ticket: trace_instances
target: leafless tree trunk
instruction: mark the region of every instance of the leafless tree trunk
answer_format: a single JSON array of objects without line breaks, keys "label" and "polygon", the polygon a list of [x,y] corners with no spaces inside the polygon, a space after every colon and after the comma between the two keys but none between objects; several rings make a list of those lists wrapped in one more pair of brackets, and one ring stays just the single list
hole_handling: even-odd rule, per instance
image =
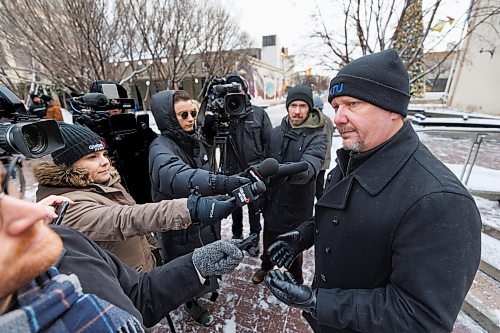
[{"label": "leafless tree trunk", "polygon": [[[92,80],[97,79],[110,78],[109,65],[109,59],[116,55],[118,50],[115,46],[118,34],[112,15],[108,15],[111,9],[105,0],[87,0],[75,1],[53,0],[0,0],[0,36],[10,45],[14,45],[28,54],[30,58],[34,59],[36,68],[32,70],[40,70],[47,73],[51,81],[68,90],[74,90],[85,91]],[[30,62],[24,65],[31,66]]]},{"label": "leafless tree trunk", "polygon": [[[67,91],[87,91],[89,84],[96,79],[106,79],[118,81],[147,66],[152,79],[163,81],[168,88],[178,88],[180,82],[190,73],[197,62],[204,62],[208,68],[208,75],[223,74],[238,62],[242,63],[245,58],[245,50],[250,45],[248,36],[242,32],[228,11],[220,5],[192,0],[81,0],[77,1],[55,0],[0,0],[0,38],[17,50],[22,50],[27,56],[24,66],[40,75],[46,72],[50,80]],[[13,84],[4,77],[0,74],[0,80],[7,84]]]}]

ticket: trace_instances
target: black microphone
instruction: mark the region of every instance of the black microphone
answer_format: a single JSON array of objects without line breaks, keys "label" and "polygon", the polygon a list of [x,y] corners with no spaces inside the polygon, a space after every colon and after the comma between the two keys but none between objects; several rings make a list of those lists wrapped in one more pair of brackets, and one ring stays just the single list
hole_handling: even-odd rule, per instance
[{"label": "black microphone", "polygon": [[88,93],[84,95],[79,97],[74,98],[76,101],[85,105],[90,108],[96,109],[97,108],[103,108],[107,106],[108,104],[108,100],[107,96],[101,93]]},{"label": "black microphone", "polygon": [[257,182],[246,184],[233,190],[232,193],[233,198],[230,199],[230,201],[235,201],[236,205],[240,207],[248,204],[258,198],[260,194],[264,193],[266,191],[266,187],[264,181],[257,181]]},{"label": "black microphone", "polygon": [[245,170],[244,174],[250,176],[251,180],[255,182],[259,181],[263,181],[265,178],[270,177],[274,175],[278,172],[279,168],[279,163],[273,158],[267,158],[259,164],[252,166]]},{"label": "black microphone", "polygon": [[277,172],[275,175],[276,178],[279,178],[291,176],[307,170],[309,165],[308,162],[302,161],[300,162],[296,162],[285,164],[280,164]]}]

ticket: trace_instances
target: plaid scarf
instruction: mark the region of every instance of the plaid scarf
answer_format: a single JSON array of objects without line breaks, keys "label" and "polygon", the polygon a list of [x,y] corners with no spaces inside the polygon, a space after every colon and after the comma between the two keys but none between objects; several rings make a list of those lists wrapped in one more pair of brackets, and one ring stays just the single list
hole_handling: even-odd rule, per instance
[{"label": "plaid scarf", "polygon": [[38,277],[18,292],[17,296],[19,308],[0,316],[0,332],[118,332],[129,333],[144,332],[143,327],[137,319],[128,313],[92,294],[83,294],[78,278],[74,274],[68,275],[60,274],[56,267],[51,267],[46,273]]}]

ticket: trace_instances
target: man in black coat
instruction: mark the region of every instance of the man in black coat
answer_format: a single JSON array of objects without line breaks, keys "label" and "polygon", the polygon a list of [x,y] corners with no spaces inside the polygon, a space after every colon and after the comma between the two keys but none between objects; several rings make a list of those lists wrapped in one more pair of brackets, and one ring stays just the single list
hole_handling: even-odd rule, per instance
[{"label": "man in black coat", "polygon": [[330,83],[329,100],[336,112],[334,121],[343,140],[343,148],[337,151],[337,165],[328,176],[325,192],[316,205],[315,216],[291,232],[283,235],[268,250],[272,258],[279,265],[288,266],[295,255],[315,245],[315,273],[312,287],[297,285],[289,275],[273,271],[265,281],[275,296],[287,304],[300,308],[315,332],[450,332],[475,275],[480,259],[480,242],[481,218],[473,198],[451,171],[432,155],[420,141],[410,123],[405,121],[409,99],[409,77],[406,69],[395,50],[387,50],[357,59],[345,66]]},{"label": "man in black coat", "polygon": [[[295,228],[312,215],[313,211],[316,178],[323,165],[326,152],[327,139],[323,129],[325,122],[323,113],[313,107],[313,98],[311,89],[303,84],[291,88],[286,99],[287,115],[283,119],[280,126],[273,129],[270,141],[266,151],[266,157],[274,158],[281,164],[300,162],[307,162],[307,170],[283,179],[272,181],[265,194],[266,203],[263,214],[264,218],[263,244],[265,249],[274,242],[277,236]],[[275,267],[265,250],[261,257],[261,267],[252,277],[252,281],[257,284],[263,280],[268,271]],[[302,284],[302,256],[298,255],[288,269],[298,281]]]},{"label": "man in black coat", "polygon": [[[226,75],[225,81],[227,84],[236,83],[241,85],[240,94],[244,95],[246,100],[246,105],[242,108],[242,112],[236,115],[231,115],[230,122],[228,140],[225,151],[226,156],[223,173],[229,175],[239,174],[250,166],[260,163],[264,160],[264,154],[265,146],[269,143],[269,139],[272,129],[272,125],[266,111],[259,107],[251,104],[251,97],[248,93],[248,83],[242,76],[237,73],[233,72]],[[204,101],[200,115],[202,124],[201,131],[203,143],[206,145],[209,155],[210,160],[214,165],[213,142],[216,130],[212,115],[205,113],[206,100]],[[239,239],[243,238],[243,210],[239,206],[232,214],[232,238]],[[255,234],[260,235],[261,229],[260,218],[260,214],[253,204],[248,204],[248,214],[250,234]],[[258,256],[259,250],[258,246],[249,249],[249,253],[253,256]]]}]

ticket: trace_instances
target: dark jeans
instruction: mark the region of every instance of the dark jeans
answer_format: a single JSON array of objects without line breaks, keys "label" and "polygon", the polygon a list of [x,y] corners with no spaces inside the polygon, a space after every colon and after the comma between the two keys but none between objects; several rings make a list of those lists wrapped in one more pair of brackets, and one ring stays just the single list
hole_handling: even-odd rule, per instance
[{"label": "dark jeans", "polygon": [[321,170],[318,174],[318,175],[316,179],[316,187],[315,196],[317,200],[319,200],[323,194],[324,188],[324,183],[325,171],[327,170]]},{"label": "dark jeans", "polygon": [[[270,231],[264,228],[263,237],[263,252],[260,258],[262,259],[261,267],[263,270],[268,271],[272,270],[274,268],[274,264],[272,263],[270,258],[266,251],[266,250],[276,239],[282,233]],[[303,283],[302,267],[303,261],[303,255],[301,252],[293,262],[288,271],[293,275],[297,282],[301,284]]]},{"label": "dark jeans", "polygon": [[[232,216],[232,233],[233,237],[243,237],[243,211],[242,207],[238,207],[237,209],[233,211]],[[260,219],[260,213],[256,213],[254,208],[249,205],[248,210],[250,230],[250,234],[256,233],[260,235],[261,228]]]}]

